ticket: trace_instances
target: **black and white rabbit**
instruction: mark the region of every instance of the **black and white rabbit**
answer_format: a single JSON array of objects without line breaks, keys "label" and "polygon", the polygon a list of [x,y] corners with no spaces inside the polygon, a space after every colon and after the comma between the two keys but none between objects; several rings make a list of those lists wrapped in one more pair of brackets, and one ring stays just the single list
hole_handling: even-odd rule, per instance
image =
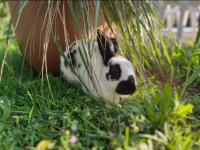
[{"label": "black and white rabbit", "polygon": [[84,40],[80,40],[75,42],[71,44],[67,50],[61,56],[60,61],[60,66],[61,72],[63,77],[69,81],[77,82],[81,84],[84,91],[89,94],[95,97],[100,97],[107,102],[113,102],[118,104],[121,96],[124,95],[129,95],[134,93],[136,89],[136,76],[134,71],[133,64],[125,58],[120,55],[118,44],[115,38],[110,38],[105,35],[100,31],[98,29],[97,34],[97,39],[88,41]]}]

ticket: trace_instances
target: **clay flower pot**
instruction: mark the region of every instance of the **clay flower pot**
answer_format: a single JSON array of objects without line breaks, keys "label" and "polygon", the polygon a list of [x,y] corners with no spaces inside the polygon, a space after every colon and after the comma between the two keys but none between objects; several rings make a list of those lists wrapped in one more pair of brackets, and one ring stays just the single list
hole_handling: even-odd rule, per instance
[{"label": "clay flower pot", "polygon": [[[60,65],[59,57],[60,55],[56,45],[51,35],[51,31],[58,38],[62,48],[66,48],[66,46],[75,40],[80,39],[84,29],[83,26],[83,20],[79,16],[80,26],[79,32],[73,23],[73,19],[68,6],[65,1],[58,1],[52,2],[52,6],[49,6],[47,1],[28,1],[24,7],[20,10],[20,1],[8,1],[8,4],[10,11],[11,16],[15,31],[16,38],[19,45],[21,51],[25,59],[35,70],[39,72],[50,73],[54,75],[59,75],[60,71],[59,70],[59,63]],[[72,2],[75,7],[79,7],[80,2],[76,1]],[[95,14],[94,7],[90,8],[91,14]],[[91,0],[91,5],[93,5]],[[67,35],[67,40],[66,37],[66,33]]]}]

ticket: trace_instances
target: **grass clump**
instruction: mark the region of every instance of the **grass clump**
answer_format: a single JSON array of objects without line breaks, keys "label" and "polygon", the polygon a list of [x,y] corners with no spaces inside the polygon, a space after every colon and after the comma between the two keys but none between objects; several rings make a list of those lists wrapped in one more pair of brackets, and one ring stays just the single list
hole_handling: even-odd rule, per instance
[{"label": "grass clump", "polygon": [[[153,84],[153,86],[148,88],[149,92],[151,93],[151,97],[141,89],[144,89],[142,82],[139,81],[138,90],[128,101],[124,101],[121,108],[98,101],[84,94],[76,85],[65,82],[59,77],[48,76],[51,87],[52,95],[49,89],[47,78],[41,79],[38,76],[30,67],[25,64],[23,68],[23,73],[21,73],[23,60],[14,41],[9,47],[9,53],[7,59],[2,81],[0,83],[0,147],[3,149],[33,149],[42,145],[52,146],[56,149],[113,149],[120,148],[124,149],[133,148],[151,148],[158,149],[161,147],[164,149],[191,149],[199,147],[199,139],[197,130],[199,126],[199,108],[197,104],[199,100],[198,96],[187,97],[189,99],[181,99],[177,93],[170,84],[166,84],[164,89],[161,91],[159,82]],[[77,142],[73,145],[72,137],[76,138]]]}]

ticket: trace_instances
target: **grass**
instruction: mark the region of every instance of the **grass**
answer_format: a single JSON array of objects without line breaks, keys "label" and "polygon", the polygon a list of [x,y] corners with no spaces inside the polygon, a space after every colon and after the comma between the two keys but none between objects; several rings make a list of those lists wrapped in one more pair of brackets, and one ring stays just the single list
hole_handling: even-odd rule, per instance
[{"label": "grass", "polygon": [[21,73],[18,67],[23,62],[19,52],[13,51],[8,54],[8,64],[14,64],[14,66],[9,65],[11,72],[6,70],[2,81],[0,85],[1,101],[1,119],[0,128],[2,133],[1,136],[1,147],[8,149],[11,147],[34,147],[40,140],[45,139],[55,140],[58,145],[62,145],[60,140],[64,135],[66,131],[71,131],[73,126],[77,126],[77,130],[74,134],[78,136],[79,141],[76,147],[90,147],[95,145],[99,147],[103,147],[113,138],[116,131],[118,138],[123,138],[123,128],[125,128],[125,123],[128,122],[128,112],[136,112],[141,111],[136,107],[130,107],[129,110],[119,109],[113,106],[106,106],[102,103],[90,98],[85,95],[73,85],[68,84],[59,78],[50,77],[50,82],[53,86],[52,91],[55,99],[52,98],[46,81],[45,80],[42,87],[41,80],[38,78],[34,78],[29,67],[25,66],[25,70],[22,76],[20,76]]},{"label": "grass", "polygon": [[[179,99],[179,95],[173,90],[170,84],[166,84],[164,89],[160,91],[160,86],[159,82],[155,82],[155,78],[149,78],[154,85],[147,87],[152,96],[150,99],[143,89],[144,87],[143,83],[139,81],[138,90],[129,100],[122,103],[122,108],[115,106],[106,104],[101,101],[96,100],[84,94],[76,85],[65,82],[59,77],[53,77],[48,75],[53,94],[51,95],[46,78],[43,80],[26,64],[22,67],[23,61],[22,57],[14,40],[10,43],[3,79],[0,83],[0,149],[35,149],[37,145],[50,146],[54,142],[54,149],[114,149],[118,148],[127,149],[132,147],[136,148],[140,147],[150,149],[150,148],[159,149],[162,147],[165,149],[199,149],[199,131],[200,123],[199,119],[200,113],[199,103],[200,95],[197,94],[186,99]],[[77,144],[70,144],[70,138],[74,135],[78,138]],[[1,59],[4,53],[1,51]]]},{"label": "grass", "polygon": [[[43,79],[24,62],[18,47],[14,38],[10,39],[7,50],[8,53],[5,62],[2,79],[0,83],[0,150],[20,149],[31,149],[44,150],[48,148],[69,150],[67,149],[126,149],[147,150],[158,149],[181,150],[200,149],[200,130],[200,95],[198,90],[199,84],[199,48],[192,45],[185,47],[181,45],[170,46],[170,42],[161,41],[162,51],[156,47],[156,43],[144,44],[139,34],[135,45],[139,48],[137,60],[141,58],[137,65],[144,61],[145,68],[150,67],[148,77],[144,78],[138,75],[138,85],[136,93],[128,99],[121,103],[122,107],[106,104],[100,100],[96,100],[84,94],[78,86],[74,84],[65,82],[62,78],[49,75],[44,77]],[[5,52],[6,34],[7,36],[9,19],[7,18],[0,26],[0,62],[2,62]],[[166,52],[168,63],[161,59]],[[166,73],[172,69],[174,70],[173,75]],[[132,49],[129,49],[131,54],[138,53]],[[48,81],[52,89],[50,92]],[[161,73],[163,78],[158,78]],[[181,81],[176,83],[174,79]],[[77,142],[73,141],[73,138],[77,139]],[[120,7],[120,2],[116,7]],[[138,27],[141,23],[137,22]],[[128,39],[124,41],[132,41]],[[150,57],[150,54],[155,54]],[[130,30],[126,24],[128,30]]]}]

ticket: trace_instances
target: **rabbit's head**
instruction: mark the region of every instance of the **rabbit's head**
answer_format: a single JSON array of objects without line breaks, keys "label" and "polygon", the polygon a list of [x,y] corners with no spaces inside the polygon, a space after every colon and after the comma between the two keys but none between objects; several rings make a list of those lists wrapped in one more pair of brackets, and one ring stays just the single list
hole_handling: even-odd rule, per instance
[{"label": "rabbit's head", "polygon": [[116,93],[114,94],[121,95],[129,95],[134,93],[136,89],[136,77],[132,63],[122,56],[120,54],[119,47],[116,39],[114,38],[110,38],[108,37],[100,31],[98,29],[97,34],[98,32],[97,39],[98,47],[102,60],[102,62],[105,68],[101,74],[105,77],[103,88],[105,87],[106,91],[111,94]]}]

